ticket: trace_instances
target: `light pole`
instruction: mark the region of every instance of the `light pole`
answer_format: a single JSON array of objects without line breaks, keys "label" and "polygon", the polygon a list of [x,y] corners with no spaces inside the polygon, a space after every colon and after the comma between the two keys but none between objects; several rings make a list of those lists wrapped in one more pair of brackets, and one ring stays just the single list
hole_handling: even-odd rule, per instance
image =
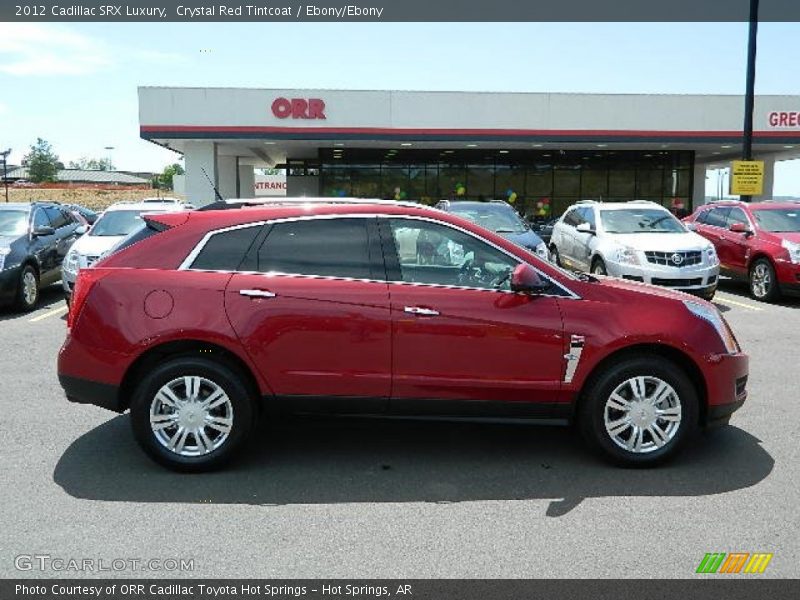
[{"label": "light pole", "polygon": [[[752,160],[752,142],[754,99],[754,89],[756,70],[757,35],[758,23],[759,0],[750,0],[749,27],[746,85],[743,134],[743,160]],[[741,201],[750,202],[753,198],[749,195],[741,195]]]},{"label": "light pole", "polygon": [[11,152],[11,148],[1,153],[0,154],[3,158],[3,177],[5,192],[5,202],[7,203],[9,202],[8,191],[7,167],[7,163],[8,157]]},{"label": "light pole", "polygon": [[113,146],[107,146],[103,149],[109,152],[109,154],[108,158],[110,163],[113,168],[109,169],[111,171],[116,170],[116,166],[113,163],[113,152],[116,148]]}]

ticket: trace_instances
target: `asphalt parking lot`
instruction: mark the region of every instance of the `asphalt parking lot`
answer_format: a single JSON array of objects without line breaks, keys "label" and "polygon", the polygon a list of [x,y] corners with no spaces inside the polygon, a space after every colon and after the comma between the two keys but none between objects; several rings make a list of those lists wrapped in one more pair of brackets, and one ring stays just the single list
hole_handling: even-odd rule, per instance
[{"label": "asphalt parking lot", "polygon": [[16,570],[15,556],[41,554],[67,559],[192,559],[193,572],[122,571],[122,576],[397,578],[602,577],[691,577],[706,552],[773,552],[765,577],[800,577],[800,510],[797,502],[800,477],[798,342],[800,338],[800,299],[769,306],[748,298],[746,286],[724,281],[716,300],[751,358],[750,398],[727,428],[698,437],[678,460],[655,470],[620,470],[590,456],[570,430],[560,428],[407,422],[298,420],[263,426],[247,457],[221,473],[180,476],[157,467],[138,450],[129,431],[128,417],[66,402],[56,377],[55,358],[65,332],[64,302],[57,286],[44,291],[42,307],[31,315],[0,311],[0,377],[3,401],[0,572],[2,577],[83,576],[74,572]]}]

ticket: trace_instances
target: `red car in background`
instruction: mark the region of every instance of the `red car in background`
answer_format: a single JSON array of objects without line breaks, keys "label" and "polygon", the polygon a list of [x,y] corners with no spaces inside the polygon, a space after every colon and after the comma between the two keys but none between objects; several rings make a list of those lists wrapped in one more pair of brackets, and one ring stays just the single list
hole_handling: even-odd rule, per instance
[{"label": "red car in background", "polygon": [[730,276],[748,280],[751,294],[756,300],[775,301],[783,294],[800,294],[800,203],[770,201],[754,203],[735,201],[723,201],[702,206],[683,221],[692,229],[713,243],[720,261],[721,272]]},{"label": "red car in background", "polygon": [[258,414],[279,411],[374,415],[521,419],[578,424],[589,443],[607,457],[627,465],[653,465],[673,455],[698,427],[725,423],[747,397],[748,362],[723,317],[711,303],[669,290],[627,281],[569,274],[499,235],[455,215],[413,204],[338,200],[334,203],[305,199],[255,207],[232,206],[143,217],[147,224],[92,268],[80,270],[68,319],[68,333],[58,358],[58,377],[68,399],[121,412],[130,409],[134,435],[146,453],[164,466],[195,472],[219,466],[243,447]]}]

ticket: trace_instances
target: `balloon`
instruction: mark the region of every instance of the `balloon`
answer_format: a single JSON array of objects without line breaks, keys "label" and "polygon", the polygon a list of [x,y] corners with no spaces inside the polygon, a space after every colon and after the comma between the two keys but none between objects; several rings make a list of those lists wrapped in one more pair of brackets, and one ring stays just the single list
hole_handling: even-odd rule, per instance
[{"label": "balloon", "polygon": [[545,205],[549,205],[550,203],[550,198],[543,198],[543,200],[542,200]]},{"label": "balloon", "polygon": [[544,205],[542,201],[536,203],[536,208],[538,209],[542,209]]},{"label": "balloon", "polygon": [[460,183],[456,185],[456,193],[458,196],[462,196],[466,193],[466,188]]},{"label": "balloon", "polygon": [[514,192],[512,192],[508,198],[510,203],[515,203],[517,199],[517,194]]},{"label": "balloon", "polygon": [[506,196],[509,197],[513,194],[514,194],[513,190],[509,188],[509,189],[506,190]]}]

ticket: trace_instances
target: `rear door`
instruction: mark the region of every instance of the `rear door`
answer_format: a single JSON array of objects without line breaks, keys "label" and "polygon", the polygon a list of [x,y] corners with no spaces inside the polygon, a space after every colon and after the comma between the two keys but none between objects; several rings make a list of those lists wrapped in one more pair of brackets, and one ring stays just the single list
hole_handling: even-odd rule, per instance
[{"label": "rear door", "polygon": [[393,217],[381,220],[390,286],[393,338],[393,381],[391,407],[393,412],[445,414],[466,409],[494,414],[524,414],[543,416],[557,400],[565,365],[562,323],[557,297],[517,294],[510,291],[508,275],[520,261],[469,233],[430,220]]},{"label": "rear door", "polygon": [[[574,229],[574,240],[572,254],[575,261],[579,269],[589,272],[591,268],[590,259],[592,252],[592,242],[595,234],[586,232],[582,232]],[[594,209],[590,206],[585,206],[577,209],[579,218],[578,223],[588,223],[592,231],[596,231],[596,223]]]},{"label": "rear door", "polygon": [[282,221],[268,225],[243,264],[230,280],[225,295],[226,312],[244,347],[275,394],[296,410],[343,412],[381,412],[387,404],[391,385],[391,334],[388,290],[375,217],[317,217]]}]

